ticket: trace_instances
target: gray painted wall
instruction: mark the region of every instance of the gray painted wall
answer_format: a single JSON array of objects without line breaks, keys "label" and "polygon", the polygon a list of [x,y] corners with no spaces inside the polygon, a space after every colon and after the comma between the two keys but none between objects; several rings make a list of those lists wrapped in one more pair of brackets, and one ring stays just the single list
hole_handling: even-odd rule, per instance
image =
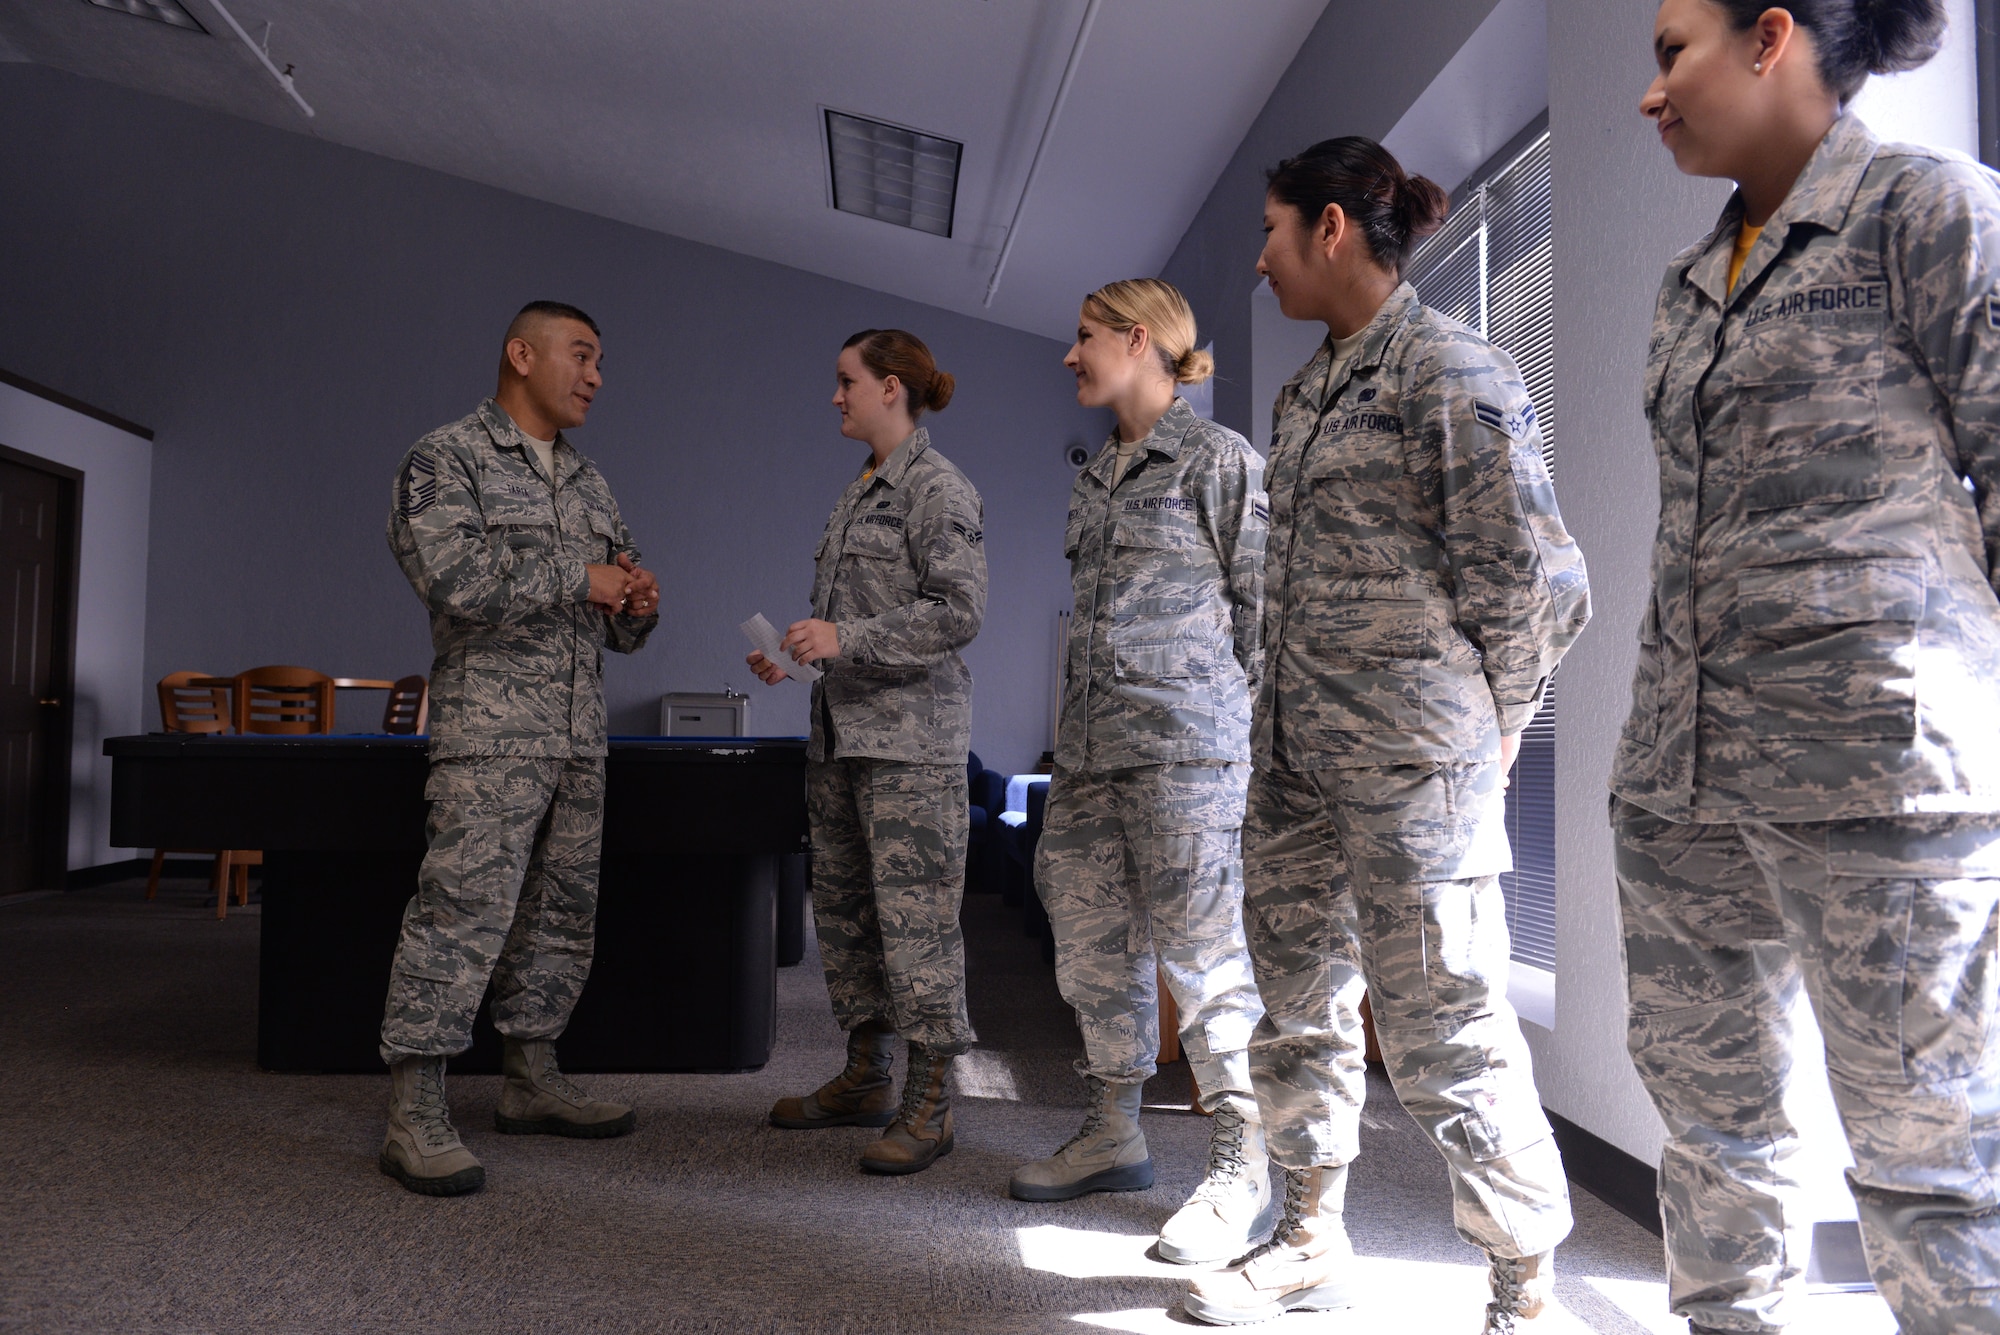
[{"label": "gray painted wall", "polygon": [[[806,613],[812,549],[832,502],[865,450],[839,437],[828,399],[838,344],[859,327],[897,325],[917,331],[960,382],[955,404],[931,421],[938,445],[984,493],[993,585],[985,631],[968,653],[977,680],[973,744],[996,769],[1025,770],[1047,745],[1054,614],[1068,599],[1061,535],[1072,474],[1061,454],[1067,441],[1100,441],[1106,423],[1076,407],[1060,343],[275,130],[26,64],[0,65],[0,311],[0,365],[155,429],[145,680],[182,667],[224,671],[270,662],[305,663],[337,675],[391,677],[428,668],[427,624],[382,539],[396,461],[416,436],[467,412],[492,389],[500,331],[523,300],[552,296],[589,309],[606,330],[606,386],[577,444],[600,464],[665,591],[663,629],[640,656],[608,665],[613,731],[654,732],[664,690],[752,690],[754,732],[804,732],[804,689],[753,682],[736,623],[759,609],[779,624]],[[368,699],[340,721],[344,731],[373,727],[380,704]]]},{"label": "gray painted wall", "polygon": [[1265,170],[1320,139],[1345,133],[1384,138],[1493,9],[1497,0],[1426,0],[1420,22],[1406,6],[1363,0],[1332,0],[1213,188],[1161,275],[1184,291],[1196,313],[1204,339],[1213,339],[1218,368],[1215,419],[1243,433],[1261,452],[1269,435],[1270,401],[1252,402],[1251,293],[1257,282],[1254,265],[1262,246],[1261,217]]}]

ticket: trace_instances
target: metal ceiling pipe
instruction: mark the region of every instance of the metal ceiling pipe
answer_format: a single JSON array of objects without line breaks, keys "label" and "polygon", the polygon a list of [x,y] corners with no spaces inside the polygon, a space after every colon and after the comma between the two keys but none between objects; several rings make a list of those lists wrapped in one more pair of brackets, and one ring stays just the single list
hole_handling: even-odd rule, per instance
[{"label": "metal ceiling pipe", "polygon": [[1102,0],[1089,0],[1042,133],[985,294],[983,307],[991,306],[1012,250],[1022,216],[1058,119],[1065,103]]},{"label": "metal ceiling pipe", "polygon": [[260,61],[308,118],[315,117],[315,111],[297,91],[292,78],[288,72],[280,70],[271,58],[267,50],[256,42],[224,5],[221,0],[208,0],[208,2]]}]

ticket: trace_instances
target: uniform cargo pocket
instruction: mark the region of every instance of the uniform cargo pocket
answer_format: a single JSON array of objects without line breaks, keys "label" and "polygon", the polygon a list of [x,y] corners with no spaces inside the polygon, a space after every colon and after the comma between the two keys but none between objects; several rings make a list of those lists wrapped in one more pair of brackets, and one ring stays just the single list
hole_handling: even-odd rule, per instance
[{"label": "uniform cargo pocket", "polygon": [[1884,494],[1883,463],[1877,432],[1877,383],[1872,377],[1849,377],[1825,380],[1751,384],[1741,387],[1740,434],[1746,453],[1741,465],[1743,503],[1748,512],[1809,505],[1856,503],[1878,499]]},{"label": "uniform cargo pocket", "polygon": [[1738,618],[1744,630],[1765,643],[1745,660],[1745,677],[1751,690],[1753,730],[1763,737],[1841,739],[1915,737],[1917,625],[1923,614],[1925,593],[1923,561],[1916,559],[1886,559],[1800,562],[1745,571],[1738,579]]},{"label": "uniform cargo pocket", "polygon": [[1193,645],[1185,642],[1170,642],[1157,644],[1114,645],[1115,671],[1119,681],[1139,685],[1166,683],[1184,686],[1194,677]]},{"label": "uniform cargo pocket", "polygon": [[1435,658],[1427,598],[1374,596],[1349,592],[1322,597],[1307,596],[1299,600],[1290,614],[1300,626],[1304,645],[1311,658],[1332,667],[1373,667],[1391,663]]},{"label": "uniform cargo pocket", "polygon": [[1631,709],[1622,736],[1636,743],[1649,746],[1657,740],[1660,688],[1664,667],[1660,647],[1657,602],[1649,599],[1641,624],[1638,640],[1640,651],[1633,684]]}]

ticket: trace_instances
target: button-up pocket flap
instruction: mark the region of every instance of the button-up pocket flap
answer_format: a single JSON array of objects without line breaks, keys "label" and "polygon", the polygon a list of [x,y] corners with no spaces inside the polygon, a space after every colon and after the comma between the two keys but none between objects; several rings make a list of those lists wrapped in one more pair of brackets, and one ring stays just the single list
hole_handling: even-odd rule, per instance
[{"label": "button-up pocket flap", "polygon": [[849,526],[845,535],[843,550],[848,555],[876,559],[901,559],[905,553],[903,521],[901,516],[871,515],[859,518]]},{"label": "button-up pocket flap", "polygon": [[1128,506],[1142,506],[1147,508],[1121,511],[1114,518],[1111,529],[1111,542],[1117,546],[1156,550],[1183,550],[1194,546],[1200,541],[1194,522],[1194,501],[1181,497],[1158,497],[1154,498],[1133,498],[1122,503]]},{"label": "button-up pocket flap", "polygon": [[1193,676],[1192,644],[1185,642],[1166,642],[1162,643],[1114,645],[1115,670],[1118,679],[1144,681],[1183,680]]},{"label": "button-up pocket flap", "polygon": [[1775,630],[1876,622],[1916,622],[1922,618],[1925,598],[1924,562],[1914,557],[1799,562],[1747,570],[1738,578],[1739,615],[1744,626]]}]

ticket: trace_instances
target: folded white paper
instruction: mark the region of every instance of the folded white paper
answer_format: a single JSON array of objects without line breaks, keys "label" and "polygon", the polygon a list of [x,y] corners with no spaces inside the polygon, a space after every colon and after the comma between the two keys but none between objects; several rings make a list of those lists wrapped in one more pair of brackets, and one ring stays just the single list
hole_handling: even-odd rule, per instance
[{"label": "folded white paper", "polygon": [[787,675],[806,683],[814,682],[822,676],[820,670],[809,664],[795,663],[781,647],[782,637],[762,614],[758,613],[740,625],[751,646],[785,671]]}]

